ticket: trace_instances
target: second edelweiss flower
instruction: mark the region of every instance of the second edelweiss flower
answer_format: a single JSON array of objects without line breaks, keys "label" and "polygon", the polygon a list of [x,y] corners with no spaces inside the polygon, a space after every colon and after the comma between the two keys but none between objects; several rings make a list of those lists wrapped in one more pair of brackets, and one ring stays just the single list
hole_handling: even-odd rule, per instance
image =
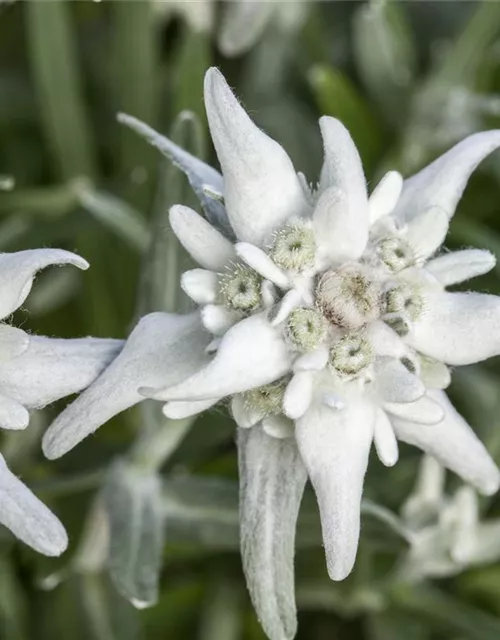
[{"label": "second edelweiss flower", "polygon": [[184,273],[181,285],[201,309],[188,317],[156,313],[142,319],[119,356],[87,391],[63,412],[46,434],[44,445],[48,457],[59,457],[107,420],[147,396],[166,402],[164,413],[173,419],[196,414],[229,396],[239,431],[238,443],[241,490],[241,541],[244,567],[253,602],[268,636],[273,640],[293,637],[296,629],[293,576],[295,526],[307,476],[311,479],[318,499],[329,574],[335,581],[345,578],[352,570],[358,544],[363,483],[372,441],[382,462],[390,467],[398,460],[398,439],[420,447],[486,494],[498,490],[500,472],[474,433],[452,407],[443,390],[450,383],[449,365],[468,364],[500,353],[500,299],[483,294],[446,292],[446,287],[492,269],[495,260],[488,252],[469,250],[435,256],[445,239],[450,219],[471,172],[482,159],[500,145],[500,132],[487,132],[470,137],[408,181],[391,171],[368,197],[362,165],[350,135],[339,121],[324,116],[320,122],[324,143],[324,161],[318,187],[312,191],[282,148],[254,125],[216,68],[206,75],[205,100],[209,125],[224,177],[132,118],[121,118],[170,156],[187,174],[204,207],[207,219],[180,205],[171,210],[171,226],[186,249],[202,268]]}]

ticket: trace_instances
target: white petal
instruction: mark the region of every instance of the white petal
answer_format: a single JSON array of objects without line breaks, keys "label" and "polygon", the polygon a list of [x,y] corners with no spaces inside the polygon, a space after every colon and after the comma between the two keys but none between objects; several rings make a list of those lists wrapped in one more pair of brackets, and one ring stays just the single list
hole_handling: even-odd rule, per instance
[{"label": "white petal", "polygon": [[231,411],[234,419],[239,427],[244,429],[253,427],[255,425],[263,418],[262,412],[255,408],[251,408],[246,405],[242,395],[237,394],[233,396],[231,403]]},{"label": "white petal", "polygon": [[443,362],[454,365],[464,365],[484,360],[500,353],[500,297],[476,293],[427,292],[424,299],[425,307],[421,317],[413,324],[407,340],[416,350]]},{"label": "white petal", "polygon": [[48,556],[58,556],[67,548],[68,540],[64,527],[54,514],[8,469],[2,456],[0,456],[0,522],[12,531],[14,535],[37,551]]},{"label": "white petal", "polygon": [[201,305],[215,303],[219,293],[219,278],[217,274],[212,271],[201,269],[193,269],[182,274],[181,281],[181,286],[184,291],[192,300]]},{"label": "white petal", "polygon": [[6,360],[20,355],[28,349],[30,339],[28,334],[19,329],[6,324],[0,324],[0,360]]},{"label": "white petal", "polygon": [[497,562],[500,558],[500,520],[497,519],[493,521],[487,521],[478,525],[473,538],[465,548],[463,541],[460,547],[456,547],[453,551],[454,558],[465,564],[474,565],[487,565]]},{"label": "white petal", "polygon": [[365,179],[359,154],[347,129],[336,119],[324,116],[320,121],[324,147],[324,159],[319,188],[321,196],[313,216],[317,242],[325,249],[329,249],[335,252],[335,259],[355,259],[361,255],[367,243],[369,222],[369,211]]},{"label": "white petal", "polygon": [[220,336],[227,332],[228,329],[241,319],[241,315],[237,312],[229,309],[222,305],[207,305],[201,309],[201,316],[204,327],[213,335]]},{"label": "white petal", "polygon": [[445,412],[445,417],[440,423],[432,425],[418,424],[395,418],[392,421],[397,438],[418,447],[436,458],[440,463],[456,473],[465,481],[474,485],[482,492],[489,495],[497,492],[500,482],[500,473],[487,451],[467,423],[455,410],[449,401],[445,393],[441,391],[429,391],[429,395],[438,402]]},{"label": "white petal", "polygon": [[422,397],[425,393],[425,388],[423,384],[416,375],[412,374],[400,361],[390,358],[379,358],[376,364],[375,371],[375,379],[374,383],[375,391],[381,399],[387,402],[400,403],[410,403],[415,401]]},{"label": "white petal", "polygon": [[383,464],[388,467],[394,466],[398,460],[399,454],[397,440],[391,423],[387,415],[381,408],[377,409],[374,431],[374,442],[378,457]]},{"label": "white petal", "polygon": [[293,368],[295,372],[304,371],[319,371],[325,368],[328,361],[329,354],[327,346],[322,346],[311,352],[306,353],[298,358],[294,363]]},{"label": "white petal", "polygon": [[271,327],[263,315],[255,315],[241,321],[225,334],[218,350],[212,361],[205,367],[180,384],[150,392],[151,397],[162,400],[177,400],[200,399],[225,396],[238,393],[273,382],[287,373],[291,365],[288,349],[279,331]]},{"label": "white petal", "polygon": [[31,336],[28,349],[19,356],[0,363],[0,389],[2,394],[29,408],[40,408],[66,396],[80,391],[92,383],[119,353],[124,343],[118,340],[86,338],[78,339],[55,339],[36,336]]},{"label": "white petal", "polygon": [[451,252],[434,259],[426,264],[425,268],[445,287],[463,282],[475,277],[486,273],[493,269],[496,263],[496,257],[488,251],[473,249]]},{"label": "white petal", "polygon": [[175,144],[167,138],[161,135],[144,123],[134,117],[124,114],[118,114],[118,121],[129,127],[146,140],[172,161],[172,163],[185,173],[194,192],[201,202],[208,219],[211,224],[222,230],[230,237],[232,232],[223,204],[207,195],[207,186],[213,193],[224,193],[224,182],[220,173],[208,165]]},{"label": "white petal", "polygon": [[264,431],[268,436],[279,439],[290,438],[294,436],[294,423],[285,416],[280,414],[281,415],[272,415],[267,417],[262,420],[262,427]]},{"label": "white petal", "polygon": [[420,529],[431,521],[435,521],[443,506],[444,500],[445,476],[445,468],[433,457],[425,454],[420,461],[418,476],[415,487],[413,491],[403,505],[402,510],[403,516],[409,527],[416,529]]},{"label": "white petal", "polygon": [[446,365],[439,361],[422,356],[420,358],[420,377],[425,386],[432,389],[445,389],[451,384],[451,374],[449,369]]},{"label": "white petal", "polygon": [[268,637],[273,640],[293,640],[297,629],[294,584],[295,531],[300,504],[306,481],[306,473],[293,438],[279,439],[269,437],[260,427],[247,430],[239,430],[238,441],[240,488],[240,515],[241,549],[244,571],[251,598],[259,619]]},{"label": "white petal", "polygon": [[374,408],[360,399],[340,411],[334,411],[323,405],[315,405],[296,423],[296,436],[299,449],[315,491],[319,504],[325,550],[329,575],[334,580],[341,580],[348,576],[353,567],[358,546],[360,523],[360,507],[363,485],[374,428]]},{"label": "white petal", "polygon": [[384,402],[383,407],[387,412],[391,414],[391,421],[392,416],[417,423],[421,425],[430,425],[434,426],[443,420],[444,416],[444,409],[434,399],[430,397],[430,391],[427,395],[411,403],[394,403]]},{"label": "white petal", "polygon": [[304,214],[309,208],[293,165],[288,156],[281,146],[256,127],[234,96],[221,73],[216,68],[210,68],[205,77],[205,103],[211,134],[224,177],[226,206],[230,221],[238,239],[260,245],[268,239],[273,230],[282,225],[288,218]]},{"label": "white petal", "polygon": [[409,221],[406,231],[405,238],[413,249],[418,262],[422,262],[437,251],[444,241],[448,232],[449,224],[449,219],[446,212],[442,209],[438,207],[433,207],[428,209]]},{"label": "white petal", "polygon": [[163,313],[152,313],[141,320],[128,339],[121,353],[92,385],[64,410],[46,432],[43,441],[43,448],[47,458],[56,458],[61,456],[115,415],[145,399],[137,390],[143,386],[165,386],[186,378],[206,362],[205,349],[210,337],[202,330],[199,314],[195,313],[185,316]]},{"label": "white petal", "polygon": [[314,373],[307,371],[296,372],[287,386],[284,397],[283,408],[285,415],[294,420],[304,415],[311,403],[313,393]]},{"label": "white petal", "polygon": [[401,358],[407,355],[407,348],[400,336],[390,327],[385,322],[379,321],[371,322],[367,329],[367,336],[376,354],[382,356],[389,356],[395,358]]},{"label": "white petal", "polygon": [[322,259],[332,264],[358,259],[364,252],[368,236],[368,223],[359,219],[351,209],[348,195],[342,192],[335,186],[322,193],[318,201],[314,212],[313,225],[316,240]]},{"label": "white petal", "polygon": [[89,267],[88,262],[75,254],[60,249],[38,249],[17,252],[0,254],[0,318],[5,318],[18,308],[26,299],[31,289],[34,277],[38,271],[52,265],[59,265],[70,264],[84,270]]},{"label": "white petal", "polygon": [[405,181],[402,194],[395,209],[394,214],[398,219],[409,221],[430,208],[436,206],[445,210],[449,218],[452,217],[470,176],[480,162],[488,155],[500,146],[500,131],[485,131],[468,137],[414,176]]},{"label": "white petal", "polygon": [[0,395],[0,428],[12,430],[21,430],[26,428],[29,423],[29,414],[23,405],[8,397]]},{"label": "white petal", "polygon": [[169,218],[173,230],[182,245],[191,256],[201,267],[214,271],[222,271],[236,256],[232,243],[226,238],[208,222],[197,213],[188,207],[177,205],[171,208]]},{"label": "white petal", "polygon": [[372,224],[381,218],[391,213],[395,207],[402,191],[403,181],[401,174],[395,171],[389,171],[382,179],[375,188],[369,198],[369,207],[370,223]]},{"label": "white petal", "polygon": [[220,399],[217,398],[207,400],[186,402],[176,401],[165,404],[162,410],[163,414],[168,418],[175,420],[179,420],[199,414],[212,407],[218,403]]},{"label": "white petal", "polygon": [[302,294],[296,289],[289,290],[271,311],[268,316],[269,321],[271,322],[272,326],[277,326],[286,320],[290,314],[292,310],[299,306],[302,301]]},{"label": "white petal", "polygon": [[235,249],[239,257],[258,273],[266,279],[271,281],[281,288],[289,288],[289,281],[287,276],[273,261],[264,251],[256,246],[249,243],[242,242],[235,245]]},{"label": "white petal", "polygon": [[[271,17],[274,10],[274,5],[260,2],[256,3],[251,0],[240,0],[234,3],[229,3],[225,6],[218,34],[218,45],[221,52],[227,57],[237,56],[251,49],[260,38]],[[198,7],[192,9],[198,11]]]}]

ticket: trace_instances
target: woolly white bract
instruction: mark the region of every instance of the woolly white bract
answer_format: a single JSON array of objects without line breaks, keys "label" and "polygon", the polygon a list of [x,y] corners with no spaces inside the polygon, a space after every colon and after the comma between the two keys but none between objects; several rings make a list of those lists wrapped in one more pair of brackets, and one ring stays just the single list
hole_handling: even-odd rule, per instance
[{"label": "woolly white bract", "polygon": [[448,366],[472,363],[500,353],[500,298],[474,293],[449,293],[445,288],[491,270],[496,262],[490,252],[471,250],[439,254],[451,217],[471,172],[485,156],[500,146],[500,131],[473,135],[406,182],[397,172],[388,173],[369,197],[359,155],[348,132],[339,121],[324,116],[320,122],[324,143],[324,163],[317,189],[310,189],[281,147],[253,124],[216,68],[206,75],[205,101],[210,128],[223,176],[131,117],[120,118],[150,141],[185,171],[206,212],[206,219],[186,207],[176,206],[171,211],[171,224],[180,241],[201,267],[183,274],[182,287],[201,309],[188,317],[157,313],[142,319],[119,356],[86,392],[64,411],[47,432],[43,447],[51,459],[63,454],[116,413],[148,397],[166,402],[164,414],[176,419],[197,413],[228,397],[239,429],[241,541],[244,568],[252,598],[265,631],[272,640],[292,639],[296,630],[293,571],[295,525],[307,476],[313,484],[319,504],[328,569],[331,579],[341,580],[351,573],[358,545],[362,488],[372,441],[382,462],[390,467],[398,460],[397,439],[416,445],[485,493],[496,492],[500,479],[498,469],[474,433],[452,407],[443,390],[451,381]]},{"label": "woolly white bract", "polygon": [[[90,338],[70,340],[54,339],[31,335],[6,323],[6,318],[22,305],[30,292],[36,272],[48,266],[70,264],[82,269],[88,268],[88,263],[77,255],[58,249],[41,249],[0,254],[0,429],[21,430],[27,428],[29,421],[28,409],[40,408],[65,396],[82,390],[94,380],[117,354],[122,342],[115,340],[102,340]],[[41,553],[52,556],[61,554],[67,546],[67,536],[63,526],[53,513],[14,475],[9,470],[4,459],[0,454],[0,523],[6,526],[19,538]]]}]

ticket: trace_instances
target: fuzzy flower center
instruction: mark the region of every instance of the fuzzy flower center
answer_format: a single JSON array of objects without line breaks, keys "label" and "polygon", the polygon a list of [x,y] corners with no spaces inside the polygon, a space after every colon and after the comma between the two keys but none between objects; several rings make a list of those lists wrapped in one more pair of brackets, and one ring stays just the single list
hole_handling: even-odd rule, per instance
[{"label": "fuzzy flower center", "polygon": [[287,335],[294,346],[300,351],[306,352],[316,349],[319,345],[325,339],[327,331],[327,324],[323,315],[314,309],[308,308],[297,308],[291,312],[288,318],[287,329]]},{"label": "fuzzy flower center", "polygon": [[313,231],[304,225],[299,223],[287,225],[276,233],[270,255],[275,263],[283,269],[294,271],[301,271],[305,269],[313,267],[315,262],[316,248]]},{"label": "fuzzy flower center", "polygon": [[359,265],[349,265],[337,270],[327,272],[320,278],[316,290],[316,303],[319,309],[328,321],[332,324],[351,329],[358,328],[376,319],[379,315],[380,287],[370,276],[368,271]]},{"label": "fuzzy flower center", "polygon": [[249,410],[257,410],[264,416],[281,414],[285,391],[287,384],[287,380],[282,379],[275,382],[249,390],[243,394],[243,399],[246,406]]},{"label": "fuzzy flower center", "polygon": [[362,372],[373,362],[374,354],[372,347],[366,336],[358,332],[354,332],[346,335],[333,345],[330,351],[329,363],[332,370],[344,376],[354,376]]},{"label": "fuzzy flower center", "polygon": [[409,244],[399,238],[392,237],[394,238],[387,238],[381,241],[376,248],[377,254],[381,260],[392,272],[396,273],[414,264],[415,258],[413,250]]},{"label": "fuzzy flower center", "polygon": [[396,314],[404,318],[405,317],[413,321],[417,320],[421,315],[424,306],[422,297],[418,291],[407,285],[399,285],[388,290],[385,295],[385,309],[387,314]]},{"label": "fuzzy flower center", "polygon": [[229,307],[236,310],[248,312],[257,309],[261,303],[261,286],[262,278],[255,271],[248,267],[241,265],[237,265],[228,273],[221,278],[220,285],[220,289],[225,302]]}]

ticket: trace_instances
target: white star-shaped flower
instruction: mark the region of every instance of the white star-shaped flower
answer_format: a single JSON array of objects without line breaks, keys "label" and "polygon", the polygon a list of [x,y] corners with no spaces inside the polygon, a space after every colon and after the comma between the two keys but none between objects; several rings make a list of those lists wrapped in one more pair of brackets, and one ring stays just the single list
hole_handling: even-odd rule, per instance
[{"label": "white star-shaped flower", "polygon": [[254,125],[216,68],[206,75],[204,104],[223,176],[134,119],[122,115],[121,120],[138,131],[183,169],[201,200],[207,219],[180,205],[171,210],[171,224],[179,240],[201,267],[183,274],[182,287],[201,309],[187,317],[156,313],[142,319],[119,356],[101,377],[58,417],[45,436],[44,450],[51,459],[62,455],[108,419],[147,396],[166,402],[164,413],[173,419],[195,414],[228,397],[238,426],[241,497],[241,541],[244,567],[253,602],[270,639],[293,638],[296,627],[293,575],[295,525],[307,476],[313,484],[319,504],[329,574],[334,581],[344,579],[352,569],[358,545],[362,488],[372,441],[383,464],[394,465],[398,456],[397,439],[419,446],[485,494],[498,490],[500,472],[475,434],[453,408],[443,391],[451,380],[448,365],[469,364],[500,353],[500,297],[471,293],[449,293],[446,287],[490,270],[496,261],[489,252],[470,250],[438,255],[451,219],[470,174],[481,160],[500,145],[500,131],[473,135],[406,182],[397,172],[389,172],[368,198],[361,160],[347,129],[334,118],[321,118],[325,157],[318,187],[312,190],[296,171],[283,148]]},{"label": "white star-shaped flower", "polygon": [[419,581],[429,578],[439,578],[455,575],[471,567],[485,565],[497,561],[500,557],[500,519],[480,520],[478,497],[475,490],[469,486],[462,486],[451,496],[444,493],[445,469],[434,459],[426,455],[422,460],[421,467],[416,489],[404,504],[402,514],[408,533],[410,544],[409,551],[402,561],[398,573],[403,581]]},{"label": "white star-shaped flower", "polygon": [[[21,430],[27,428],[29,421],[29,410],[43,407],[65,396],[82,390],[95,380],[119,351],[122,345],[121,341],[89,338],[66,340],[31,335],[6,323],[6,319],[24,303],[31,289],[36,273],[47,266],[71,264],[81,269],[88,269],[88,263],[80,257],[66,251],[54,249],[41,249],[0,254],[0,429]],[[47,555],[59,555],[67,547],[67,537],[63,526],[54,514],[8,469],[4,459],[0,454],[0,523],[9,528],[15,535],[38,551]]]}]

